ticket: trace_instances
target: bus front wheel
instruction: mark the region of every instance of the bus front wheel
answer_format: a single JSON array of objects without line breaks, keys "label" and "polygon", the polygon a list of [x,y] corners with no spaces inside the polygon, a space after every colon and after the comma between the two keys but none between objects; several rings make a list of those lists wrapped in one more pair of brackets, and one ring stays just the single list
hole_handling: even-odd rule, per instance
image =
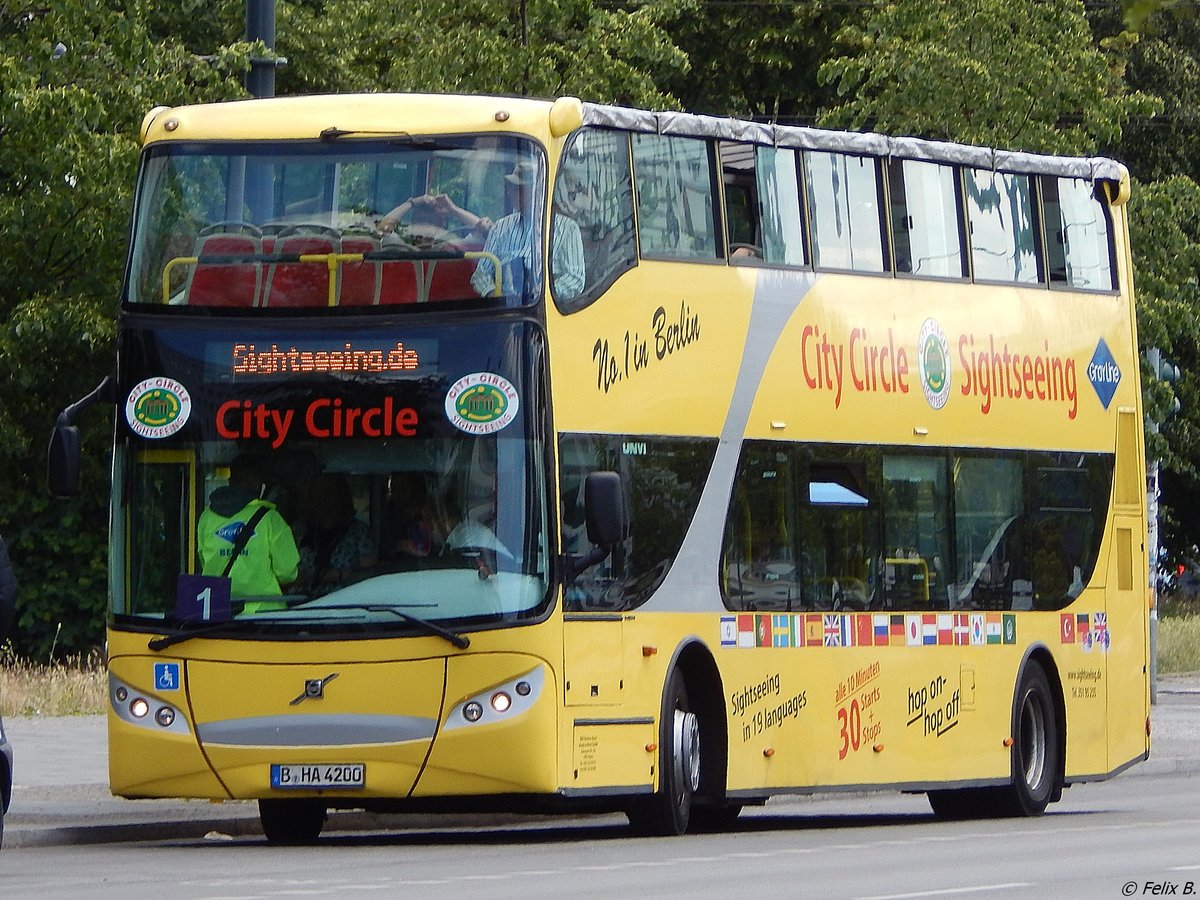
[{"label": "bus front wheel", "polygon": [[326,807],[321,801],[308,799],[279,800],[275,799],[259,799],[260,820],[264,834],[270,843],[286,845],[312,844],[319,837],[326,819]]},{"label": "bus front wheel", "polygon": [[659,835],[681,835],[687,831],[691,818],[693,799],[700,786],[701,748],[699,719],[689,703],[685,681],[681,673],[675,669],[667,683],[660,726],[659,755],[659,790],[649,799],[630,809],[628,813],[632,827],[640,833]]}]

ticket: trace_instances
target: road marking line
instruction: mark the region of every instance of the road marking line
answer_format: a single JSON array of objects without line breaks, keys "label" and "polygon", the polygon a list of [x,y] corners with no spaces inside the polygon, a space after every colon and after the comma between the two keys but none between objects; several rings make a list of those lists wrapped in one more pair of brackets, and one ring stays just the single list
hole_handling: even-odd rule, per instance
[{"label": "road marking line", "polygon": [[976,893],[1032,887],[1034,883],[1022,882],[980,885],[906,893],[883,895],[874,895],[861,897],[857,900],[909,900],[913,898],[945,896]]}]

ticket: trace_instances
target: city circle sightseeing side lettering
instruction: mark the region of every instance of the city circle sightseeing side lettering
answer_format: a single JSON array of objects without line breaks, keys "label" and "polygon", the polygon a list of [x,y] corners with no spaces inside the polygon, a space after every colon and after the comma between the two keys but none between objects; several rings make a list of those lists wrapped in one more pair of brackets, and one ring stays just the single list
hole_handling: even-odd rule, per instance
[{"label": "city circle sightseeing side lettering", "polygon": [[356,348],[347,340],[342,347],[335,349],[301,349],[293,345],[285,350],[273,342],[268,350],[261,350],[253,343],[234,343],[232,350],[232,371],[234,375],[315,374],[409,372],[419,369],[420,361],[418,351],[408,348],[399,340],[390,348]]},{"label": "city circle sightseeing side lettering", "polygon": [[[933,409],[943,409],[951,393],[977,399],[981,413],[988,416],[1001,401],[1028,401],[1062,405],[1067,419],[1074,421],[1078,412],[1077,375],[1074,358],[1052,353],[1047,339],[1038,353],[1013,350],[1008,342],[991,335],[960,334],[954,341],[946,341],[937,322],[928,319],[912,346],[899,341],[892,327],[881,334],[861,326],[852,328],[844,341],[829,328],[816,323],[805,324],[801,330],[799,361],[803,383],[811,390],[829,393],[837,410],[849,394],[907,395],[918,385]],[[954,373],[949,348],[956,347],[958,373]]]},{"label": "city circle sightseeing side lettering", "polygon": [[298,410],[291,408],[275,408],[248,400],[229,400],[221,404],[216,411],[215,426],[218,436],[228,440],[253,439],[269,441],[272,449],[277,449],[286,441],[294,426],[298,425],[309,438],[321,439],[414,437],[419,423],[418,411],[413,407],[399,406],[390,396],[374,406],[349,406],[340,398],[319,397],[310,401],[298,417]]},{"label": "city circle sightseeing side lettering", "polygon": [[975,335],[961,335],[958,341],[959,353],[964,370],[964,378],[961,395],[980,397],[980,411],[986,415],[991,411],[995,399],[1029,400],[1067,404],[1066,415],[1069,420],[1075,420],[1078,411],[1075,360],[1051,354],[1048,341],[1043,342],[1044,353],[1027,354],[1011,351],[1006,341],[997,349],[995,336],[990,335],[976,346]]}]

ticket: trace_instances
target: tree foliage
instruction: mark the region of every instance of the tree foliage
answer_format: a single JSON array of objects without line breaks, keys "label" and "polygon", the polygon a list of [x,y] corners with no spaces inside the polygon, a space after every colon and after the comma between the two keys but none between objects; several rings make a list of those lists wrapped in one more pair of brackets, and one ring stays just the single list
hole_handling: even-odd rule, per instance
[{"label": "tree foliage", "polygon": [[107,476],[104,464],[112,417],[103,412],[89,416],[86,494],[66,504],[50,502],[44,484],[46,439],[57,411],[92,388],[112,366],[114,319],[129,222],[138,130],[142,116],[153,105],[203,97],[227,97],[238,93],[238,54],[232,54],[229,70],[193,55],[176,39],[157,38],[150,28],[149,3],[108,0],[64,0],[51,6],[5,0],[0,9],[0,233],[4,234],[0,258],[0,364],[7,377],[0,382],[0,421],[7,439],[0,446],[0,529],[5,533],[21,585],[15,640],[19,648],[41,656],[55,644],[64,651],[87,649],[102,640],[107,541]]},{"label": "tree foliage", "polygon": [[686,67],[686,60],[658,24],[658,7],[625,9],[585,0],[431,0],[405,8],[403,15],[377,0],[314,0],[279,4],[279,53],[290,60],[279,76],[280,93],[306,93],[332,91],[405,91],[472,92],[530,96],[576,95],[597,101],[645,106],[676,106],[676,101],[658,88],[655,79]]},{"label": "tree foliage", "polygon": [[814,124],[818,111],[833,98],[833,92],[811,77],[829,52],[830,38],[854,11],[848,4],[819,0],[803,3],[758,3],[749,8],[744,4],[682,0],[676,8],[661,13],[674,41],[687,56],[688,69],[660,73],[660,81],[687,109],[794,124]]},{"label": "tree foliage", "polygon": [[916,4],[902,1],[876,4],[864,21],[849,22],[835,37],[841,54],[826,60],[817,72],[820,80],[835,87],[839,99],[821,118],[829,126],[868,129],[1036,151],[1083,155],[1119,139],[1123,125],[1131,115],[1148,115],[1155,109],[1153,98],[1123,89],[1123,55],[1131,39],[1127,36],[1094,45],[1081,0],[1046,0],[1033,4],[1018,0],[977,0],[967,16],[957,0],[929,0]]}]

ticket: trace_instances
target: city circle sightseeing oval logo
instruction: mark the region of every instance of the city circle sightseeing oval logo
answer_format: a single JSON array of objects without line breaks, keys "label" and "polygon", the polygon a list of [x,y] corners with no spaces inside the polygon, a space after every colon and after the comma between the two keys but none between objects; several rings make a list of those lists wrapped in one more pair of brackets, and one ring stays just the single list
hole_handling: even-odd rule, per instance
[{"label": "city circle sightseeing oval logo", "polygon": [[126,419],[131,429],[141,437],[156,439],[165,438],[178,432],[188,421],[193,406],[189,393],[181,383],[166,377],[156,377],[142,381],[130,391],[125,406]]},{"label": "city circle sightseeing oval logo", "polygon": [[448,391],[445,402],[446,414],[451,423],[464,432],[475,434],[489,434],[501,430],[513,421],[519,409],[519,399],[515,387],[506,379],[493,373],[480,372],[467,375],[455,382]]},{"label": "city circle sightseeing oval logo", "polygon": [[934,409],[942,409],[949,399],[951,384],[951,369],[949,347],[944,331],[938,322],[932,318],[926,320],[921,327],[918,340],[918,360],[922,388],[928,403]]}]

